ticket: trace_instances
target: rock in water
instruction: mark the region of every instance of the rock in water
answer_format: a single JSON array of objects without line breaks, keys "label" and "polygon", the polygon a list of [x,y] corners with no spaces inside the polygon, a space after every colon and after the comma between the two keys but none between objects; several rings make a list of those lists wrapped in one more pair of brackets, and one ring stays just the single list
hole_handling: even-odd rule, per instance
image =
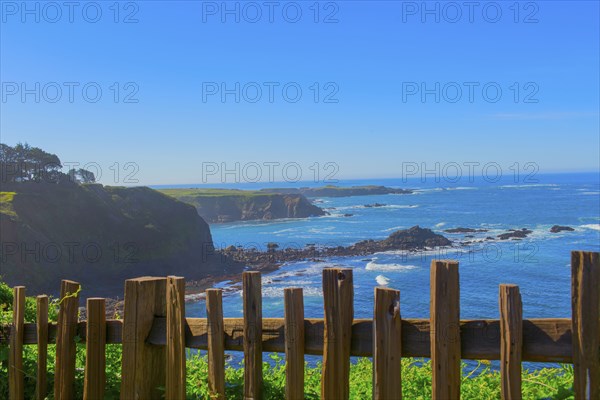
[{"label": "rock in water", "polygon": [[550,228],[550,232],[553,233],[557,233],[563,231],[574,231],[575,229],[571,227],[567,226],[555,225]]},{"label": "rock in water", "polygon": [[522,230],[518,230],[510,229],[509,232],[501,234],[497,236],[500,240],[517,239],[527,238],[526,237],[534,231],[524,228],[520,229]]},{"label": "rock in water", "polygon": [[400,230],[393,233],[386,239],[382,243],[391,249],[421,249],[427,247],[433,248],[434,247],[447,246],[451,245],[451,241],[443,236],[435,233],[431,229],[421,228],[418,225],[406,230]]}]

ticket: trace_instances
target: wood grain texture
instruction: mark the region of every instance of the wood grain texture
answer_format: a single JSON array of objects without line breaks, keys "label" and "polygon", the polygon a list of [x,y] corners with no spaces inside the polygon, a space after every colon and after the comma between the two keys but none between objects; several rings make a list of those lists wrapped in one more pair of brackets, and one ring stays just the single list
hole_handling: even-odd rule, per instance
[{"label": "wood grain texture", "polygon": [[572,344],[574,371],[574,385],[575,399],[600,399],[600,258],[599,253],[595,252],[574,251],[571,258],[572,270],[572,331],[573,335]]},{"label": "wood grain texture", "polygon": [[44,295],[39,295],[36,299],[36,323],[37,345],[37,360],[36,385],[35,400],[44,400],[47,396],[47,359],[48,337],[48,296]]},{"label": "wood grain texture", "polygon": [[261,398],[262,384],[262,306],[261,283],[261,275],[259,272],[251,271],[243,273],[242,281],[243,283],[243,338],[244,360],[244,398],[247,400],[256,400]]},{"label": "wood grain texture", "polygon": [[168,400],[181,400],[186,398],[186,367],[185,344],[185,280],[181,277],[169,276],[167,279],[167,307],[166,311],[167,325],[167,342],[166,349],[167,353],[166,372],[166,383],[165,398]]},{"label": "wood grain texture", "polygon": [[431,264],[431,276],[430,280],[431,288],[430,318],[432,328],[430,332],[431,338],[432,386],[432,398],[435,400],[460,399],[460,391],[461,374],[460,365],[461,358],[459,286],[458,261],[443,261],[433,260]]},{"label": "wood grain texture", "polygon": [[224,371],[225,367],[224,352],[224,330],[222,300],[222,289],[206,289],[206,296],[207,326],[208,367],[208,376],[209,390],[212,398],[220,400],[225,399],[225,376]]},{"label": "wood grain texture", "polygon": [[499,290],[500,323],[501,333],[501,389],[502,399],[507,400],[519,400],[522,398],[521,377],[522,347],[523,343],[522,338],[523,325],[522,320],[522,302],[519,287],[515,285],[500,285]]},{"label": "wood grain texture", "polygon": [[103,400],[105,391],[106,379],[106,358],[105,354],[106,348],[106,310],[104,298],[88,298],[86,306],[87,321],[86,330],[86,355],[85,366],[84,389],[84,400]]},{"label": "wood grain texture", "polygon": [[25,287],[21,286],[17,286],[13,288],[13,315],[11,328],[8,371],[9,385],[9,398],[12,400],[20,400],[24,399],[24,380],[23,357],[24,318],[25,312]]},{"label": "wood grain texture", "polygon": [[402,341],[400,307],[400,292],[392,289],[376,287],[375,292],[373,334],[373,400],[387,400],[402,399],[401,360],[401,345]]},{"label": "wood grain texture", "polygon": [[[540,362],[572,363],[571,319],[563,318],[523,319],[523,361]],[[500,320],[460,320],[462,359],[477,360],[500,360]],[[430,357],[430,321],[423,319],[402,319],[402,357]],[[372,339],[373,335],[372,319],[355,319],[352,326],[351,356],[371,357],[373,353]],[[263,318],[262,341],[263,351],[285,353],[284,318]],[[314,355],[323,355],[324,319],[305,318],[304,324],[305,334],[305,354]],[[186,318],[186,347],[207,350],[207,320],[203,318]],[[243,351],[243,318],[223,318],[225,350],[232,351]],[[154,318],[147,342],[159,346],[166,346],[166,318],[158,316]],[[107,320],[107,343],[121,344],[123,340],[123,320]],[[24,323],[24,345],[37,344],[36,323]],[[8,344],[10,335],[10,326],[1,326],[0,331],[0,343]],[[77,326],[77,334],[82,342],[86,342],[86,321],[80,321]],[[48,327],[49,343],[55,343],[57,329],[56,324],[50,323]]]},{"label": "wood grain texture", "polygon": [[349,399],[349,373],[353,316],[353,277],[351,269],[324,268],[323,273],[324,321],[323,366],[321,388],[321,396],[322,400],[337,399]]},{"label": "wood grain texture", "polygon": [[122,365],[121,400],[136,400],[143,399],[148,400],[161,399],[164,392],[159,389],[165,386],[166,342],[164,346],[155,346],[145,341],[151,330],[155,317],[163,317],[165,322],[164,336],[166,337],[166,278],[144,277],[125,281],[125,293],[124,316],[122,331]]},{"label": "wood grain texture", "polygon": [[54,388],[54,394],[55,400],[70,400],[74,398],[75,369],[76,359],[76,346],[75,337],[77,333],[79,298],[80,283],[64,280],[61,282],[60,300],[56,339],[56,354]]},{"label": "wood grain texture", "polygon": [[286,364],[286,399],[291,400],[300,400],[304,399],[304,316],[303,290],[300,288],[286,288],[284,291],[284,321],[285,325],[284,332]]}]

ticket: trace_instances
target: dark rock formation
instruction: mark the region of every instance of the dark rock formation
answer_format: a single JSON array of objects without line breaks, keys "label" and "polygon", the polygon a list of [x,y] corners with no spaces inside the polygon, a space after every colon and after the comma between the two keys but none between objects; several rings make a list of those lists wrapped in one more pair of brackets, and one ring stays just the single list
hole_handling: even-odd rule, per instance
[{"label": "dark rock formation", "polygon": [[471,233],[486,232],[489,230],[485,229],[476,229],[470,228],[458,227],[456,228],[452,228],[444,230],[444,232],[449,233]]},{"label": "dark rock formation", "polygon": [[555,225],[550,228],[550,232],[553,233],[557,233],[563,231],[574,231],[575,229],[571,227],[567,226],[566,226]]},{"label": "dark rock formation", "polygon": [[379,203],[376,203],[372,204],[365,204],[364,207],[366,208],[383,207],[387,205],[385,204]]},{"label": "dark rock formation", "polygon": [[241,263],[252,266],[280,265],[286,262],[292,262],[304,260],[321,260],[328,257],[351,256],[358,256],[369,255],[377,252],[398,250],[415,251],[451,245],[451,241],[441,235],[435,233],[429,229],[415,226],[409,229],[396,231],[384,240],[365,240],[349,246],[325,247],[307,246],[301,249],[293,247],[278,249],[274,251],[261,251],[257,249],[247,249],[231,246],[223,250],[223,254]]},{"label": "dark rock formation", "polygon": [[432,230],[421,228],[419,226],[415,226],[406,230],[400,230],[393,233],[386,239],[383,242],[387,249],[391,250],[402,249],[408,250],[438,247],[451,245],[451,241],[439,234],[435,234]]},{"label": "dark rock formation", "polygon": [[525,228],[523,228],[520,230],[510,229],[509,232],[501,234],[497,236],[500,240],[517,239],[527,238],[526,237],[534,231],[529,230]]}]

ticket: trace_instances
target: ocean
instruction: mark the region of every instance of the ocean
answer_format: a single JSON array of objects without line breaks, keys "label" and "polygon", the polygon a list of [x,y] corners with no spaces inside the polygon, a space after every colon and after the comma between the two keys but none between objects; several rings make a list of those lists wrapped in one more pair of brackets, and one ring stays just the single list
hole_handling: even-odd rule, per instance
[{"label": "ocean", "polygon": [[[597,173],[570,174],[538,175],[535,182],[516,182],[509,177],[494,183],[480,179],[474,182],[450,184],[444,181],[414,179],[406,181],[395,179],[340,181],[338,186],[375,185],[415,189],[414,194],[396,194],[314,199],[316,204],[330,212],[329,216],[310,218],[228,223],[210,225],[215,245],[221,248],[231,245],[265,248],[268,242],[278,243],[280,248],[304,246],[308,244],[346,246],[364,239],[383,239],[395,231],[418,225],[444,235],[456,243],[452,248],[409,254],[398,252],[377,253],[370,256],[328,258],[320,262],[303,261],[285,264],[277,271],[263,275],[263,317],[284,317],[283,289],[287,287],[302,287],[304,292],[305,317],[323,318],[323,307],[321,271],[324,267],[341,266],[354,269],[354,318],[372,318],[375,287],[384,285],[401,291],[401,316],[407,318],[429,318],[430,263],[432,259],[455,259],[459,261],[461,319],[499,317],[498,285],[503,283],[518,284],[522,294],[524,318],[570,317],[570,251],[575,250],[600,251],[600,179]],[[224,316],[229,317],[242,317],[241,287],[223,281],[219,286],[229,288],[224,296]],[[514,229],[528,228],[534,232],[522,240],[481,240]],[[318,183],[302,182],[294,185],[278,183],[264,184],[218,185],[245,189],[290,186],[323,186]],[[191,317],[206,317],[205,302],[200,299],[186,304],[186,314]],[[445,229],[457,227],[484,229],[488,231],[466,235],[445,233]],[[575,229],[571,232],[550,233],[552,225],[566,225]],[[364,207],[375,203],[385,204],[380,207]],[[461,240],[472,243],[460,245]]]}]

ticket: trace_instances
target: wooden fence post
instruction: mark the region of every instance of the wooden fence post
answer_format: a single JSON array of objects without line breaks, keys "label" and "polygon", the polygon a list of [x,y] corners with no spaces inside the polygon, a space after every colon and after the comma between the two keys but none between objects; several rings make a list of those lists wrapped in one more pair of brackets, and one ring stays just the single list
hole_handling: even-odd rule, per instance
[{"label": "wooden fence post", "polygon": [[25,303],[25,287],[21,286],[13,287],[13,316],[10,337],[9,366],[8,365],[9,381],[9,398],[12,400],[20,400],[24,399],[24,382],[23,359],[23,343],[24,325]]},{"label": "wooden fence post", "polygon": [[106,374],[105,370],[106,364],[106,358],[105,354],[106,346],[106,319],[105,298],[88,298],[86,308],[87,319],[86,330],[86,355],[84,385],[84,400],[103,400],[104,396],[106,381]]},{"label": "wooden fence post", "polygon": [[261,282],[261,276],[260,272],[243,272],[243,302],[244,324],[244,398],[247,400],[257,400],[261,398],[262,384],[262,305]]},{"label": "wooden fence post", "polygon": [[165,398],[168,400],[181,400],[185,399],[186,393],[186,367],[185,344],[185,281],[183,277],[168,276],[167,281],[167,308],[166,312],[167,318],[167,342],[166,387]]},{"label": "wooden fence post", "polygon": [[293,400],[300,400],[304,399],[304,315],[303,292],[301,288],[285,288],[284,293],[284,332],[286,363],[286,399]]},{"label": "wooden fence post", "polygon": [[47,396],[47,357],[48,335],[48,296],[44,295],[39,295],[36,299],[36,313],[37,353],[37,373],[36,392],[35,396],[36,400],[44,400]]},{"label": "wooden fence post", "polygon": [[222,289],[206,289],[206,296],[207,324],[208,367],[208,380],[211,399],[220,400],[225,400],[225,378],[224,371],[225,367],[224,356],[224,328],[222,302]]},{"label": "wooden fence post", "polygon": [[574,377],[574,385],[575,399],[600,399],[600,393],[600,265],[600,257],[598,252],[573,251],[571,259],[572,269],[572,334]]},{"label": "wooden fence post", "polygon": [[323,268],[324,323],[324,335],[323,368],[321,386],[321,396],[323,400],[338,399],[345,400],[349,398],[349,373],[350,361],[351,333],[353,318],[353,278],[352,269]]},{"label": "wooden fence post", "polygon": [[375,297],[373,327],[373,400],[390,400],[402,398],[401,361],[401,327],[400,304],[400,292],[392,289],[377,287],[375,291]]},{"label": "wooden fence post", "polygon": [[430,322],[431,359],[432,367],[432,398],[435,400],[460,399],[461,367],[460,318],[459,297],[459,281],[458,262],[446,260],[442,261],[433,260],[431,264],[431,272],[430,283],[431,287]]},{"label": "wooden fence post", "polygon": [[166,317],[166,278],[148,277],[126,280],[125,285],[125,299],[123,320],[122,347],[122,369],[121,400],[156,399],[161,399],[163,394],[159,387],[164,387],[166,376],[165,370],[166,360],[166,346],[155,346],[146,343],[146,339],[151,329],[155,316]]},{"label": "wooden fence post", "polygon": [[56,357],[55,368],[54,391],[55,400],[70,400],[74,398],[75,367],[76,361],[76,346],[75,337],[77,333],[79,298],[80,284],[69,280],[63,280],[61,284],[60,299],[56,340]]},{"label": "wooden fence post", "polygon": [[518,400],[522,398],[521,383],[521,374],[522,348],[523,344],[522,335],[523,328],[522,315],[522,304],[521,297],[518,286],[501,284],[499,288],[499,293],[501,348],[501,387],[502,399],[507,400]]}]

